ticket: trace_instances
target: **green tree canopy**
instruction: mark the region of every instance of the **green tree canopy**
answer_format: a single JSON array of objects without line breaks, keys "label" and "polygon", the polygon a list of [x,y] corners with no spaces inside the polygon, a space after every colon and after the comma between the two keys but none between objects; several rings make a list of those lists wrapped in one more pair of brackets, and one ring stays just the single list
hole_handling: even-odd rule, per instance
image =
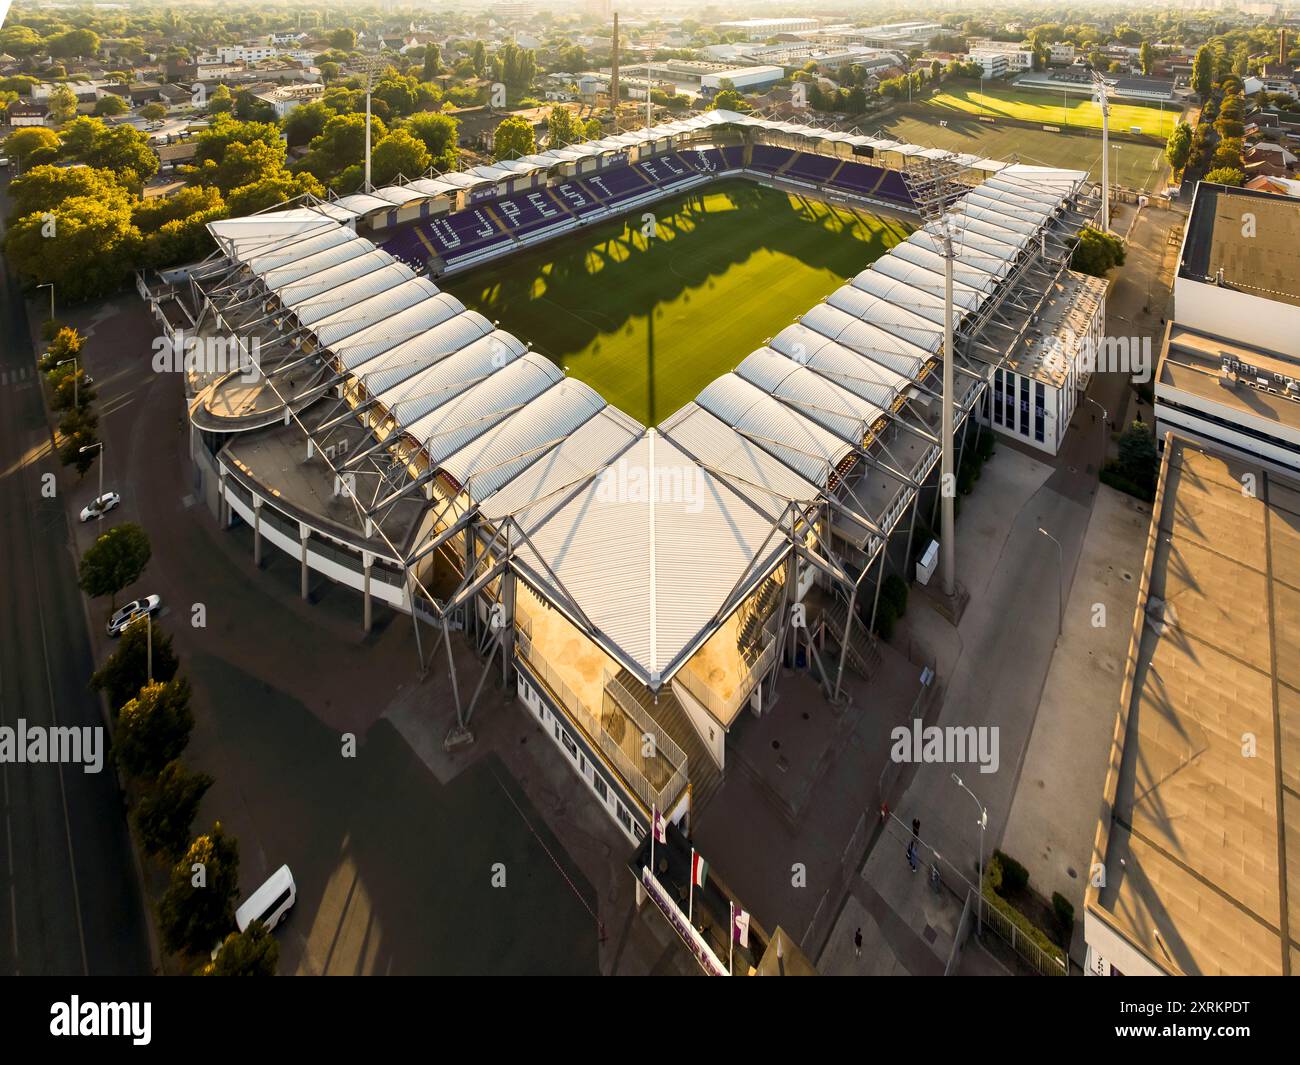
[{"label": "green tree canopy", "polygon": [[255,920],[242,932],[232,932],[226,938],[215,960],[203,967],[200,974],[208,976],[274,976],[278,967],[279,945],[260,920]]},{"label": "green tree canopy", "polygon": [[114,292],[132,273],[143,240],[133,221],[128,197],[105,199],[94,196],[73,196],[64,201],[50,212],[50,218],[36,213],[17,220],[10,229],[5,247],[12,266],[22,278],[34,284],[54,283],[63,299],[76,302]]},{"label": "green tree canopy", "polygon": [[1240,187],[1245,185],[1246,175],[1242,169],[1231,167],[1218,167],[1207,172],[1203,179],[1208,182],[1227,186]]},{"label": "green tree canopy", "polygon": [[422,142],[402,127],[392,131],[374,148],[371,162],[373,183],[379,186],[390,184],[400,175],[412,179],[422,175],[430,166],[430,155]]},{"label": "green tree canopy", "polygon": [[1186,166],[1190,155],[1192,143],[1192,129],[1186,122],[1180,122],[1170,133],[1165,150],[1166,157],[1173,171],[1179,174]]},{"label": "green tree canopy", "polygon": [[496,129],[494,140],[494,157],[498,160],[513,160],[536,152],[535,136],[532,127],[525,119],[518,116],[510,116],[503,120]]},{"label": "green tree canopy", "polygon": [[431,165],[443,172],[454,169],[458,163],[459,153],[458,143],[459,135],[459,122],[451,116],[434,112],[418,112],[405,121],[404,128],[423,143],[429,155]]},{"label": "green tree canopy", "polygon": [[11,219],[51,210],[70,198],[80,196],[107,198],[122,196],[123,192],[111,170],[89,167],[60,167],[47,164],[33,167],[11,181],[9,189],[12,205]]},{"label": "green tree canopy", "polygon": [[144,530],[137,524],[128,522],[114,527],[99,536],[82,557],[79,569],[81,589],[94,599],[106,595],[115,600],[116,594],[140,578],[151,556],[151,546]]},{"label": "green tree canopy", "polygon": [[178,676],[167,682],[146,683],[135,697],[127,702],[119,711],[113,749],[118,762],[131,776],[148,781],[156,779],[166,765],[180,756],[188,743],[194,722],[188,681]]},{"label": "green tree canopy", "polygon": [[1114,266],[1122,265],[1126,257],[1122,241],[1118,237],[1086,226],[1080,233],[1080,240],[1074,252],[1071,265],[1076,270],[1095,276],[1102,277]]},{"label": "green tree canopy", "polygon": [[224,833],[219,821],[210,832],[195,839],[180,862],[173,867],[168,888],[159,904],[159,924],[164,944],[168,950],[180,953],[205,954],[233,928],[235,903],[238,892],[239,855],[237,841]]},{"label": "green tree canopy", "polygon": [[191,838],[190,831],[202,798],[214,782],[208,774],[187,772],[179,760],[172,760],[163,768],[134,811],[134,819],[145,851],[152,855],[161,854],[174,862],[184,854]]},{"label": "green tree canopy", "polygon": [[117,714],[123,706],[137,695],[148,679],[147,666],[149,633],[145,625],[152,626],[152,664],[154,681],[166,683],[176,676],[179,664],[172,647],[171,637],[165,634],[157,623],[141,618],[131,623],[123,633],[114,652],[92,676],[90,684],[93,689],[103,692],[113,713]]}]

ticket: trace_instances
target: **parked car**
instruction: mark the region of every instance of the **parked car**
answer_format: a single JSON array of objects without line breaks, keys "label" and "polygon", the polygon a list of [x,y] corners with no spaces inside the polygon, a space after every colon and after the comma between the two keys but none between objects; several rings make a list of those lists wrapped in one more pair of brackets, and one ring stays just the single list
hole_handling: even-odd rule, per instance
[{"label": "parked car", "polygon": [[[273,931],[296,901],[296,885],[289,867],[285,864],[277,870],[236,910],[235,921],[238,932],[244,932],[253,921],[260,920],[268,932]],[[211,949],[210,958],[215,962],[224,944],[224,938]]]},{"label": "parked car", "polygon": [[109,619],[106,626],[106,632],[111,637],[118,637],[137,617],[152,615],[160,608],[161,600],[158,595],[151,595],[146,597],[129,602],[117,610]]},{"label": "parked car", "polygon": [[94,500],[81,510],[79,520],[83,523],[93,520],[97,520],[120,504],[121,495],[115,492],[107,492]]}]

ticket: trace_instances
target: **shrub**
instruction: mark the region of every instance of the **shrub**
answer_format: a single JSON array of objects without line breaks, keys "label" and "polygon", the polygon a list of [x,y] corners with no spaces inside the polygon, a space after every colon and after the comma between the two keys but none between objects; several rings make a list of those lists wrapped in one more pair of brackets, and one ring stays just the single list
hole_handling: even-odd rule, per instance
[{"label": "shrub", "polygon": [[1000,851],[994,850],[994,856],[1000,868],[1000,885],[1002,889],[1002,894],[1023,892],[1028,886],[1029,880],[1029,874],[1027,869],[1017,861]]},{"label": "shrub", "polygon": [[895,615],[899,618],[905,616],[909,591],[907,583],[903,578],[896,574],[890,574],[885,580],[881,589],[881,595],[882,601],[889,602],[894,609]]},{"label": "shrub", "polygon": [[1073,934],[1074,922],[1074,907],[1060,892],[1054,892],[1052,898],[1052,905],[1064,943],[1068,943]]},{"label": "shrub", "polygon": [[877,608],[876,615],[875,631],[881,640],[888,641],[892,636],[898,617],[893,604],[882,599]]}]

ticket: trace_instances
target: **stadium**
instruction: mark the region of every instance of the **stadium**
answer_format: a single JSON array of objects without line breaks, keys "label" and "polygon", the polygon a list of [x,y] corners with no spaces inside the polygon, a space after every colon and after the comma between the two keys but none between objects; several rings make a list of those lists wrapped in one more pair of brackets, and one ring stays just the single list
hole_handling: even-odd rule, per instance
[{"label": "stadium", "polygon": [[[987,425],[1008,355],[1035,343],[1040,315],[1073,275],[1068,263],[1080,229],[1097,218],[1100,197],[1083,172],[1011,164],[838,131],[716,110],[638,131],[325,201],[305,200],[209,226],[218,249],[204,261],[138,283],[169,339],[231,340],[255,373],[187,360],[185,376],[197,492],[225,525],[251,528],[255,560],[270,546],[300,566],[303,597],[312,572],[360,592],[367,630],[377,602],[411,616],[421,665],[446,652],[459,721],[446,742],[465,743],[486,681],[499,671],[631,842],[641,841],[656,809],[684,828],[721,782],[728,731],[745,727],[741,712],[771,713],[783,664],[811,670],[832,698],[848,669],[869,680],[877,653],[872,632],[883,577],[909,573],[935,518],[940,441],[945,265],[936,223],[918,216],[916,175],[938,164],[960,172],[949,213],[960,229],[954,264],[956,440],[962,445]],[[652,404],[645,424],[592,385],[643,372],[639,359],[580,379],[548,356],[547,311],[533,315],[531,343],[511,332],[511,300],[496,321],[451,293],[532,254],[590,260],[594,233],[605,246],[638,232],[648,257],[702,219],[712,195],[743,201],[748,188],[760,206],[728,225],[735,239],[762,245],[773,203],[791,203],[820,227],[762,272],[735,275],[761,291],[746,304],[692,304],[675,344],[695,329],[704,340],[666,374],[703,373],[703,387]],[[763,304],[779,300],[792,263],[832,240],[855,260],[847,283],[830,254],[798,297],[807,300],[767,335]],[[748,244],[741,253],[716,252],[675,294],[700,292],[763,258]],[[458,678],[450,652],[454,630],[479,651],[482,672]],[[598,270],[569,291],[612,283]],[[647,304],[646,328],[661,320]]]}]

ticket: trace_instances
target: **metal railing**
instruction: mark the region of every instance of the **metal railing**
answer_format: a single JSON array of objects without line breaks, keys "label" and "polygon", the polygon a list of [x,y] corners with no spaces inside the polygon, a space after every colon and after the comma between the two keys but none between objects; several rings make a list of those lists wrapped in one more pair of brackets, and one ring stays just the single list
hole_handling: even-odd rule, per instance
[{"label": "metal railing", "polygon": [[698,672],[689,660],[676,675],[688,692],[702,704],[712,716],[723,722],[729,721],[736,711],[749,697],[757,684],[774,664],[776,651],[775,628],[775,614],[763,627],[760,645],[761,650],[752,663],[745,664],[744,669],[737,679],[731,696],[726,698],[717,693],[706,678]]},{"label": "metal railing", "polygon": [[981,914],[984,926],[990,928],[1006,941],[1025,963],[1041,976],[1064,976],[1068,974],[1067,963],[1044,950],[993,904],[984,898]]},{"label": "metal railing", "polygon": [[[606,671],[604,687],[606,712],[600,723],[602,740],[616,746],[638,769],[638,776],[647,784],[646,793],[638,796],[649,806],[662,811],[670,810],[670,804],[686,788],[688,759],[683,750],[644,709],[613,674]],[[620,721],[619,714],[633,725],[633,729],[616,726],[621,735],[614,737],[605,720]],[[663,783],[656,788],[654,777],[663,777]]]}]

